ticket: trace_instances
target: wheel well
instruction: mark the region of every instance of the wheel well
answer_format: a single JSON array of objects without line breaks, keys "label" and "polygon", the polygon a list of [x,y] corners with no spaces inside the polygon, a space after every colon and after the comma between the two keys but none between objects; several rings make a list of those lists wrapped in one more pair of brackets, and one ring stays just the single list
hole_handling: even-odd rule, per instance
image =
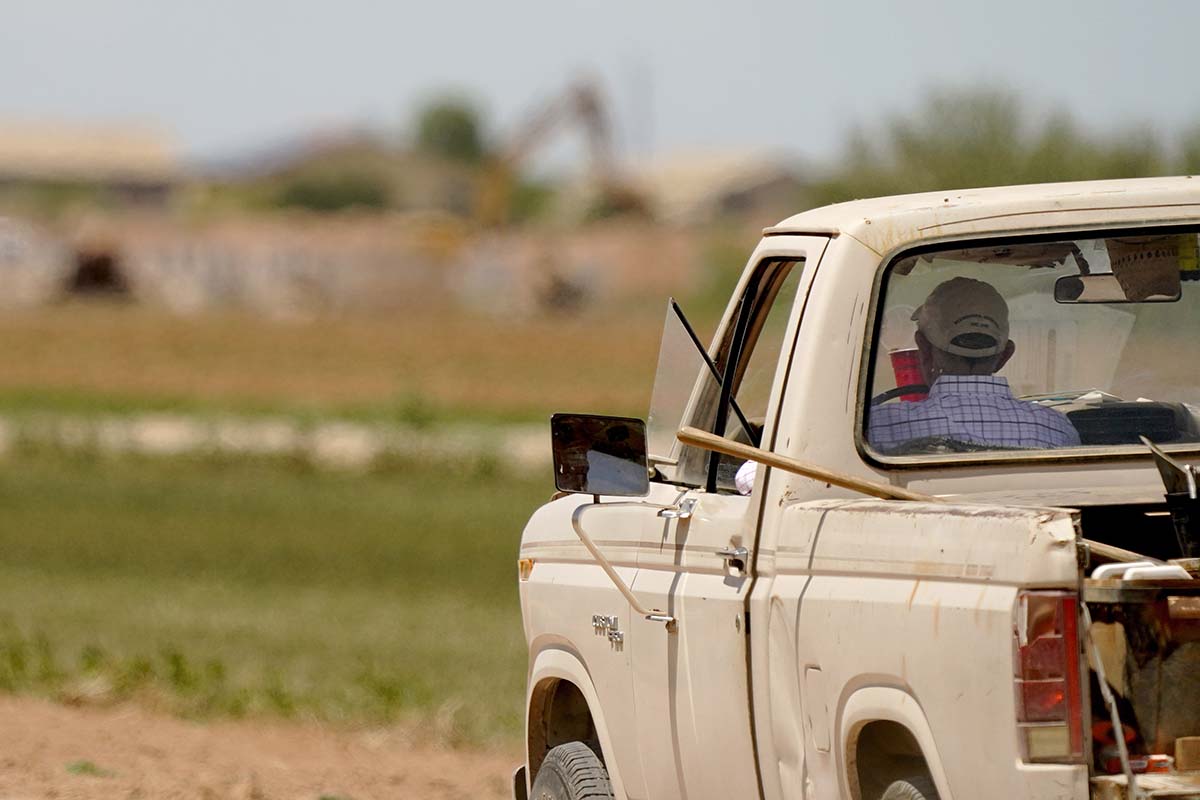
[{"label": "wheel well", "polygon": [[527,740],[529,767],[529,781],[534,780],[547,753],[554,747],[567,742],[578,741],[587,744],[603,762],[604,758],[599,745],[595,724],[585,698],[577,686],[565,679],[551,678],[542,681],[536,686],[531,694]]},{"label": "wheel well", "polygon": [[919,744],[911,732],[903,725],[894,721],[879,720],[863,724],[852,736],[847,748],[847,756],[853,760],[848,763],[848,776],[854,800],[874,800],[882,795],[887,786],[896,780],[922,775],[932,777]]}]

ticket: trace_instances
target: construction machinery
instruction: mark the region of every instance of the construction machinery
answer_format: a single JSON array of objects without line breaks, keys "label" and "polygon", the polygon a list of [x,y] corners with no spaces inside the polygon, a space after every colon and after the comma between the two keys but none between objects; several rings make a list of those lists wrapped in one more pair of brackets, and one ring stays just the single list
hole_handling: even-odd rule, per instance
[{"label": "construction machinery", "polygon": [[602,92],[592,80],[581,79],[572,83],[529,116],[485,167],[477,196],[476,219],[484,227],[501,226],[511,221],[514,189],[522,167],[534,151],[545,142],[559,126],[574,121],[584,132],[589,158],[589,176],[596,189],[598,206],[609,212],[640,211],[645,207],[639,194],[620,179],[613,155],[611,126]]}]

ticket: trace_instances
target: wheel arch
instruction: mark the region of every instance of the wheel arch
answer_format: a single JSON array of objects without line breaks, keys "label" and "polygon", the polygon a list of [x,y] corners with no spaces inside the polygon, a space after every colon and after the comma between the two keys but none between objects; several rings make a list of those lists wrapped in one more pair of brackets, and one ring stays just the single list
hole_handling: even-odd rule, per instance
[{"label": "wheel arch", "polygon": [[546,754],[553,747],[566,741],[592,741],[599,749],[597,753],[604,763],[616,797],[626,796],[618,765],[612,755],[614,751],[602,708],[588,670],[577,653],[560,645],[554,645],[539,651],[533,659],[529,676],[526,703],[526,731],[527,785],[531,786]]},{"label": "wheel arch", "polygon": [[937,789],[940,800],[952,800],[945,773],[928,720],[915,697],[902,688],[874,686],[859,689],[846,699],[839,718],[840,770],[843,794],[858,800],[870,800],[863,797],[860,770],[880,764],[888,765],[896,771],[895,778],[902,778],[903,764],[920,760]]}]

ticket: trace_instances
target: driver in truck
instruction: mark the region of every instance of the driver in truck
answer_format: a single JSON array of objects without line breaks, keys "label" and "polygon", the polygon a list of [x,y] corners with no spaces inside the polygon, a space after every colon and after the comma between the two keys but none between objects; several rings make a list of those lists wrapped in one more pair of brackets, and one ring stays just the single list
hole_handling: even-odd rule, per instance
[{"label": "driver in truck", "polygon": [[918,324],[915,336],[922,371],[928,390],[928,398],[912,402],[905,401],[876,406],[869,411],[868,438],[874,448],[890,454],[914,440],[945,440],[984,447],[1007,448],[1054,448],[1080,445],[1078,433],[1063,413],[1015,398],[1006,379],[996,375],[1015,353],[1015,343],[1009,339],[1009,316],[1007,303],[994,287],[983,281],[957,276],[938,285],[911,317]]}]

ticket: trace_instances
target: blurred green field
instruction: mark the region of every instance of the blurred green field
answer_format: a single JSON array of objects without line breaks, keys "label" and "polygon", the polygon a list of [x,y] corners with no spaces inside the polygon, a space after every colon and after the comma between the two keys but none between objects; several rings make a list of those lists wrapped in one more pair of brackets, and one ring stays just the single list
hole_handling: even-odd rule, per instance
[{"label": "blurred green field", "polygon": [[266,714],[303,717],[351,724],[416,723],[437,741],[472,743],[519,736],[525,659],[516,590],[516,550],[523,521],[551,492],[550,478],[498,475],[484,465],[412,464],[373,474],[323,474],[288,462],[121,458],[24,451],[0,461],[0,689],[49,695],[68,702],[103,703],[131,700],[191,716]]},{"label": "blurred green field", "polygon": [[[362,473],[323,472],[299,457],[142,457],[28,441],[16,434],[0,463],[0,691],[42,694],[72,703],[132,702],[194,717],[257,715],[312,718],[348,725],[416,724],[437,741],[476,744],[520,735],[525,656],[516,591],[516,552],[523,523],[552,490],[551,476],[507,474],[486,456],[464,464],[388,461]],[[662,303],[651,304],[558,317],[511,318],[432,310],[398,319],[332,318],[278,322],[241,314],[180,317],[129,303],[76,303],[0,315],[8,357],[0,360],[0,415],[11,437],[27,417],[131,416],[163,410],[196,417],[263,414],[314,423],[347,418],[438,431],[441,425],[544,421],[553,410],[646,414],[662,321]]]}]

